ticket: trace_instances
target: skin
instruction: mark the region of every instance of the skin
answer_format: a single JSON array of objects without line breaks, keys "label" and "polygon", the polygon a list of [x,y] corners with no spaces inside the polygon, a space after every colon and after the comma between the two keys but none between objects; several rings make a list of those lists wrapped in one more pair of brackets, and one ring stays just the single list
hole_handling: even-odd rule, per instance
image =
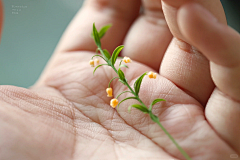
[{"label": "skin", "polygon": [[[90,35],[94,21],[98,29],[105,24],[112,23],[112,27],[102,40],[102,47],[112,52],[117,45],[126,45],[121,55],[129,57],[134,61],[128,65],[130,69],[123,69],[131,87],[137,77],[146,71],[160,72],[156,79],[150,79],[146,76],[143,81],[140,93],[140,97],[147,106],[156,98],[163,98],[167,101],[156,104],[153,108],[153,113],[157,115],[163,125],[193,160],[224,160],[231,159],[230,154],[236,154],[240,156],[240,115],[240,88],[239,84],[240,74],[240,35],[226,25],[226,19],[219,0],[150,0],[143,0],[144,14],[138,15],[141,0],[87,0],[84,5],[67,28],[46,68],[35,85],[28,89],[12,86],[0,86],[0,160],[35,160],[42,159],[46,160],[109,159],[159,159],[163,160],[178,159],[184,159],[182,155],[157,124],[153,123],[147,115],[135,109],[129,114],[127,110],[128,106],[137,102],[130,100],[122,103],[118,112],[109,105],[111,98],[107,97],[106,90],[109,80],[116,75],[111,68],[105,66],[98,69],[94,76],[92,74],[93,68],[89,66],[89,60],[94,54],[96,47]],[[114,96],[126,90],[125,86],[114,80],[112,84]],[[122,100],[131,94],[124,94],[118,98]]]}]

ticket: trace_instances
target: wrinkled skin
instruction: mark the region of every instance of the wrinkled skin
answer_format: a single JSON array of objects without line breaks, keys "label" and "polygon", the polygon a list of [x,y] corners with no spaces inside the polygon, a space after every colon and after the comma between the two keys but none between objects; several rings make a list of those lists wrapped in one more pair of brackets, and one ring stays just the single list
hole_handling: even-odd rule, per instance
[{"label": "wrinkled skin", "polygon": [[[135,109],[129,114],[127,110],[128,106],[137,102],[130,100],[122,103],[118,112],[109,106],[111,98],[107,97],[105,90],[110,79],[117,75],[111,68],[105,66],[98,69],[94,76],[88,62],[93,55],[96,47],[90,36],[93,21],[99,27],[112,22],[112,27],[102,40],[102,47],[112,52],[117,45],[125,44],[122,56],[129,56],[134,62],[128,65],[130,69],[123,69],[131,87],[137,77],[146,71],[152,70],[160,73],[155,81],[146,77],[143,80],[140,97],[147,106],[156,98],[163,98],[167,101],[156,104],[153,108],[153,113],[157,115],[163,125],[190,156],[193,160],[228,160],[232,154],[240,155],[240,115],[240,92],[239,85],[240,39],[238,33],[227,27],[224,13],[219,0],[162,0],[143,0],[144,13],[139,15],[140,0],[87,0],[82,8],[68,27],[56,49],[54,54],[37,83],[28,89],[11,86],[0,86],[0,160],[33,160],[42,159],[46,160],[109,159],[159,159],[163,160],[178,159],[185,159],[176,147],[164,133],[157,124],[153,123],[148,115]],[[112,87],[115,96],[128,88],[113,80]],[[131,95],[126,94],[121,96],[119,100]]]}]

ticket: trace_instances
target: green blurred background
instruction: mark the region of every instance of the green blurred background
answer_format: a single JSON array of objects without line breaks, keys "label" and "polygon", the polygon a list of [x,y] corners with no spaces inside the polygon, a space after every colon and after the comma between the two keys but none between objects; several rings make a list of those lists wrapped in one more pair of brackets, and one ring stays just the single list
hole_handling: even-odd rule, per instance
[{"label": "green blurred background", "polygon": [[[47,62],[54,50],[61,36],[68,24],[81,6],[84,0],[13,0],[3,0],[4,6],[4,26],[1,44],[0,45],[0,85],[14,85],[24,87],[28,87],[34,84],[34,83],[38,78]],[[240,6],[238,0],[222,0],[229,24],[231,26],[240,32]]]}]

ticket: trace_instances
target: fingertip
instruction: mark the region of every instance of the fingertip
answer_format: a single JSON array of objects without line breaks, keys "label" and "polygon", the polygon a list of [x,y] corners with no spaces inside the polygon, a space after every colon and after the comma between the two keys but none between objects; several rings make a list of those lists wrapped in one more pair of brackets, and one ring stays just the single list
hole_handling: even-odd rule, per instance
[{"label": "fingertip", "polygon": [[222,23],[209,11],[200,5],[196,3],[190,3],[185,5],[180,8],[177,14],[177,20],[179,28],[181,33],[185,39],[184,40],[198,49],[211,61],[217,64],[225,66],[230,66],[239,63],[239,58],[237,52],[237,45],[240,41],[239,35],[234,32],[231,28],[226,25]]},{"label": "fingertip", "polygon": [[203,27],[203,24],[212,23],[213,23],[217,22],[217,18],[216,18],[207,10],[199,4],[195,3],[189,3],[187,4],[182,6],[178,11],[177,16],[177,20],[179,27],[180,30],[183,35],[188,41],[193,41],[191,40],[195,37],[195,33],[200,31],[201,33],[200,27]]},{"label": "fingertip", "polygon": [[201,6],[197,4],[188,4],[179,9],[178,14],[178,23],[181,33],[188,43],[192,45],[198,49],[202,54],[206,56],[210,62],[212,78],[216,86],[224,93],[235,99],[239,100],[240,93],[239,88],[240,87],[239,82],[240,74],[239,76],[240,66],[240,35],[235,31],[226,25],[218,21],[208,10]]},{"label": "fingertip", "polygon": [[178,10],[177,15],[177,22],[179,29],[181,33],[184,37],[186,42],[188,42],[190,38],[188,35],[188,32],[185,32],[189,30],[189,27],[191,30],[191,26],[190,28],[189,25],[187,25],[191,19],[192,18],[189,13],[191,12],[191,6],[188,5],[190,4],[186,5],[185,5]]}]

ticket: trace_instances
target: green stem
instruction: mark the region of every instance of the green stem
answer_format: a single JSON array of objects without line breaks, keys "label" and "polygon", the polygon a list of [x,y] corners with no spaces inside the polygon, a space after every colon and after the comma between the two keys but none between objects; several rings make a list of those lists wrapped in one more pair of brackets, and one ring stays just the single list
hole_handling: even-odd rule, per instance
[{"label": "green stem", "polygon": [[155,121],[165,133],[167,136],[168,134],[168,136],[171,140],[176,146],[178,149],[187,160],[191,160],[190,156],[183,150],[175,140],[170,134],[162,125],[159,120],[157,121]]},{"label": "green stem", "polygon": [[129,85],[127,82],[126,85],[130,90],[132,93],[133,94],[134,94],[137,99],[143,106],[147,108],[145,105],[138,96],[137,94],[136,96],[136,94],[133,90]]},{"label": "green stem", "polygon": [[117,74],[118,74],[117,70],[112,64],[111,66]]},{"label": "green stem", "polygon": [[115,98],[118,99],[118,97],[125,93],[130,92],[128,93],[133,93],[129,91],[125,91],[121,93]]},{"label": "green stem", "polygon": [[[130,84],[126,83],[124,84],[129,88],[132,93],[143,106],[147,108],[146,106],[141,100],[138,96],[129,85]],[[116,73],[118,73],[116,68],[113,66],[112,67]]]},{"label": "green stem", "polygon": [[108,88],[110,88],[111,82],[115,79],[120,77],[115,77],[111,79],[108,85]]}]

